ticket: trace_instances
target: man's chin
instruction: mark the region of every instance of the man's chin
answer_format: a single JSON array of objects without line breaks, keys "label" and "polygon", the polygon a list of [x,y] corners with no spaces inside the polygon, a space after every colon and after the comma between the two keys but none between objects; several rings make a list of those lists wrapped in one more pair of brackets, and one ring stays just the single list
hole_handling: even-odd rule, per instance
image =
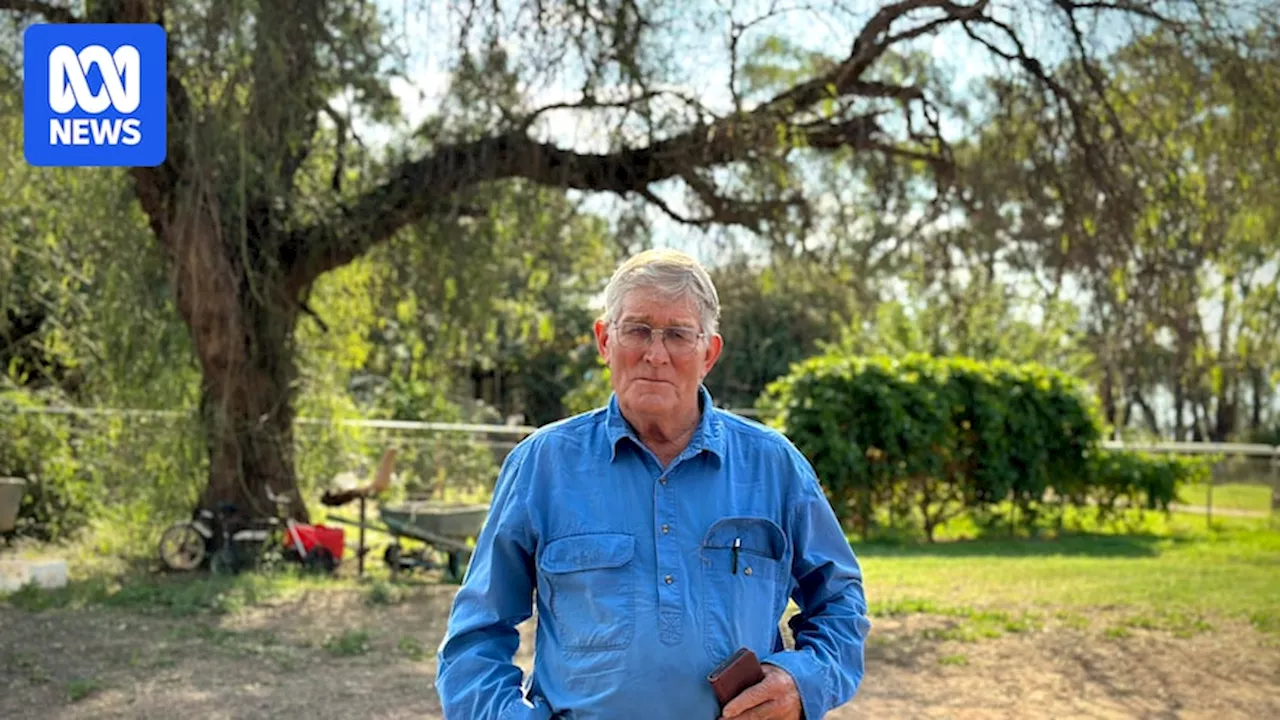
[{"label": "man's chin", "polygon": [[649,414],[660,414],[669,412],[675,409],[678,403],[674,392],[669,391],[663,392],[654,392],[650,391],[642,392],[633,391],[627,399],[627,405],[634,411]]}]

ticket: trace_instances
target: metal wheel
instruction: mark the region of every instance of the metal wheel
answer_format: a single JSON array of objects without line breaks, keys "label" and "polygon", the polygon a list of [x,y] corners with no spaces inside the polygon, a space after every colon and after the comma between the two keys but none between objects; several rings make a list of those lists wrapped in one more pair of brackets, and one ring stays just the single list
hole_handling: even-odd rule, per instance
[{"label": "metal wheel", "polygon": [[191,523],[184,522],[176,524],[165,531],[159,543],[159,553],[162,563],[172,571],[192,571],[203,563],[206,554],[205,539]]},{"label": "metal wheel", "polygon": [[316,545],[308,551],[304,563],[307,569],[316,572],[333,573],[336,568],[336,561],[333,555],[328,548],[320,545]]},{"label": "metal wheel", "polygon": [[388,567],[393,570],[400,570],[402,552],[399,544],[394,544],[388,546],[384,552],[384,561]]}]

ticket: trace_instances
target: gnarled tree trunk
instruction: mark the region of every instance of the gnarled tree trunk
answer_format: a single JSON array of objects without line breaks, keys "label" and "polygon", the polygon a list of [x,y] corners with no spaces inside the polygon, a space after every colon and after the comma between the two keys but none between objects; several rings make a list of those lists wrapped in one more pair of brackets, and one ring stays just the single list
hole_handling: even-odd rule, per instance
[{"label": "gnarled tree trunk", "polygon": [[172,285],[178,310],[188,327],[202,371],[201,414],[208,444],[209,476],[200,504],[211,509],[225,502],[236,505],[237,515],[258,517],[275,513],[276,509],[267,499],[265,488],[290,499],[289,512],[295,519],[306,520],[306,506],[296,491],[293,436],[295,363],[293,341],[299,303],[279,274],[245,266],[259,265],[251,248],[275,247],[276,243],[255,237],[240,247],[221,231],[216,191],[196,183],[178,202],[171,221],[160,235],[174,273]]}]

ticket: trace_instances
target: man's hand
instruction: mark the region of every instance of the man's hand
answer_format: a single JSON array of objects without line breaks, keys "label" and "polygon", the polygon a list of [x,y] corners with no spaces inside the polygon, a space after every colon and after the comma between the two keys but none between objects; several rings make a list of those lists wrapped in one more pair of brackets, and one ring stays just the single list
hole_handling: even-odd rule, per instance
[{"label": "man's hand", "polygon": [[734,718],[740,720],[801,720],[802,709],[799,691],[789,673],[774,665],[763,664],[765,679],[742,692],[724,707],[721,717],[725,719]]}]

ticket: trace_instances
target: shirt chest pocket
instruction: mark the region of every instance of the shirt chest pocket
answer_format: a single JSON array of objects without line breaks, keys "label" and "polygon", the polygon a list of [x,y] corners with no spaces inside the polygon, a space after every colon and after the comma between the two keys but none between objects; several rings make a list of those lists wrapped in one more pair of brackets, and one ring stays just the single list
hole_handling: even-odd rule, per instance
[{"label": "shirt chest pocket", "polygon": [[596,533],[569,536],[551,540],[545,547],[537,564],[543,579],[539,589],[546,594],[546,604],[554,622],[551,631],[565,649],[590,650],[624,649],[632,643],[635,623],[635,575],[633,564],[635,542],[632,534]]},{"label": "shirt chest pocket", "polygon": [[715,521],[705,534],[700,550],[703,574],[702,622],[705,646],[712,662],[718,662],[741,646],[747,646],[760,656],[770,653],[785,599],[783,590],[788,587],[788,544],[784,531],[772,520],[761,517],[727,517]]}]

